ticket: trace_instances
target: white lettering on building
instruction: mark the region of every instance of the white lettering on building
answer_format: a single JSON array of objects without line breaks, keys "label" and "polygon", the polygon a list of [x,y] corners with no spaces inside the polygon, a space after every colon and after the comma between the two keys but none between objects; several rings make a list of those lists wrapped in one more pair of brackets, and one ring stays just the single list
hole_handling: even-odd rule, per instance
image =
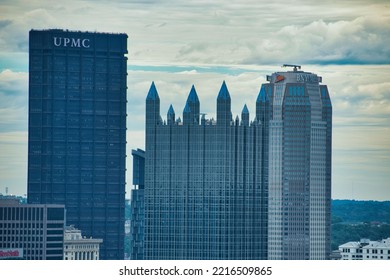
[{"label": "white lettering on building", "polygon": [[296,77],[296,81],[299,82],[318,82],[318,79],[316,75],[308,74],[297,74]]},{"label": "white lettering on building", "polygon": [[85,48],[89,48],[90,46],[90,40],[88,39],[83,39],[82,42],[82,46]]},{"label": "white lettering on building", "polygon": [[59,47],[61,46],[65,47],[80,48],[90,48],[90,39],[71,38],[63,37],[53,37],[53,41],[55,46]]}]

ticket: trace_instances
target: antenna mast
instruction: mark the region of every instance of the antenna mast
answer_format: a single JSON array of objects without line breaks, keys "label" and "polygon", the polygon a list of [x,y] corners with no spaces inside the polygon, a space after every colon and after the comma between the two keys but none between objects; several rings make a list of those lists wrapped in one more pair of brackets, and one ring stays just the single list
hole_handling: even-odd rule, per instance
[{"label": "antenna mast", "polygon": [[293,67],[294,68],[293,71],[296,72],[297,72],[297,69],[301,69],[301,66],[299,65],[285,64],[283,64],[283,67]]}]

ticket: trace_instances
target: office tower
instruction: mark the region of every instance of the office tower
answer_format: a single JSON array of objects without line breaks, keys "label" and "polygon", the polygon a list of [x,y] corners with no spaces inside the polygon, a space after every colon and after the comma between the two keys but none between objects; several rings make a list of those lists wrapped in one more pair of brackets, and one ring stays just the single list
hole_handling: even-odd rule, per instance
[{"label": "office tower", "polygon": [[0,259],[7,258],[16,258],[28,260],[63,260],[63,247],[65,215],[64,205],[44,204],[22,204],[17,200],[8,200],[0,200]]},{"label": "office tower", "polygon": [[103,239],[100,254],[100,259],[123,259],[124,253],[125,164],[126,150],[126,72],[127,35],[89,32],[73,32],[65,30],[52,29],[43,31],[30,30],[29,55],[29,128],[28,155],[28,203],[47,203],[64,204],[67,212],[67,224],[75,226],[87,236]]},{"label": "office tower", "polygon": [[183,111],[183,121],[176,117],[174,108],[170,105],[165,122],[160,115],[160,97],[153,82],[146,98],[146,138],[144,204],[145,215],[144,234],[144,259],[267,259],[267,191],[262,182],[262,134],[261,123],[256,120],[250,121],[248,108],[244,105],[240,121],[238,116],[232,121],[231,104],[231,96],[224,81],[217,97],[217,120],[207,119],[200,112],[200,102],[194,85],[191,89]]},{"label": "office tower", "polygon": [[145,152],[140,149],[132,150],[133,162],[133,182],[134,188],[131,192],[131,214],[130,237],[130,259],[135,259],[140,260],[144,259],[144,203],[144,186],[145,164]]},{"label": "office tower", "polygon": [[300,71],[300,66],[286,65],[294,67],[293,71],[277,72],[267,77],[268,83],[262,85],[257,102],[257,119],[261,121],[266,148],[262,155],[265,168],[263,175],[263,179],[269,191],[268,238],[268,259],[328,259],[330,254],[331,192],[331,156],[332,122],[332,108],[328,90],[326,85],[320,85],[322,78],[312,73]]}]

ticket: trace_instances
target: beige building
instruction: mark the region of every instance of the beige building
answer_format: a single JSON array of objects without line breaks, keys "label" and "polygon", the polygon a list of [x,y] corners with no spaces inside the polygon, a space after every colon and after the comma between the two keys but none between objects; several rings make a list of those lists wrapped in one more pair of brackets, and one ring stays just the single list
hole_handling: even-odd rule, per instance
[{"label": "beige building", "polygon": [[82,236],[81,231],[73,226],[69,226],[65,228],[64,239],[64,260],[99,260],[99,256],[100,244],[104,241],[101,239],[93,239],[92,237],[88,238]]}]

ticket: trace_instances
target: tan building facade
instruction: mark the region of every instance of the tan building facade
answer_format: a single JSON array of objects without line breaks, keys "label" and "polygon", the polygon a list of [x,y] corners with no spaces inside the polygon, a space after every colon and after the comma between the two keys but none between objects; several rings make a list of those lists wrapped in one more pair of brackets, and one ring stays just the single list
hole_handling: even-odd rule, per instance
[{"label": "tan building facade", "polygon": [[64,260],[99,260],[100,245],[103,241],[102,239],[98,239],[88,238],[82,236],[81,231],[73,226],[70,226],[65,229],[64,238]]}]

